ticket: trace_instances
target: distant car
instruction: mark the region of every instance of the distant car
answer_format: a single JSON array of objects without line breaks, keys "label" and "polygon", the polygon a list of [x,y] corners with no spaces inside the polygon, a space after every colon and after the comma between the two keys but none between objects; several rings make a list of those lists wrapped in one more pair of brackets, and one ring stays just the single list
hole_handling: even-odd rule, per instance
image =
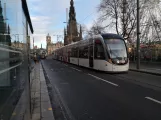
[{"label": "distant car", "polygon": [[46,58],[45,54],[42,54],[41,57],[41,59],[46,59]]},{"label": "distant car", "polygon": [[46,59],[46,52],[42,52],[41,55],[41,59]]}]

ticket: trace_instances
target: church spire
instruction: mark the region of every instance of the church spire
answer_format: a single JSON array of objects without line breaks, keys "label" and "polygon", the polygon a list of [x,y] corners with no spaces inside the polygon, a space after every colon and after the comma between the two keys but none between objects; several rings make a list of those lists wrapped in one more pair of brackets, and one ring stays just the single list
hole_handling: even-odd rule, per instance
[{"label": "church spire", "polygon": [[2,7],[1,0],[0,1],[0,18],[3,17],[2,14]]},{"label": "church spire", "polygon": [[10,33],[10,26],[8,24],[8,31],[7,31],[9,35]]},{"label": "church spire", "polygon": [[66,33],[66,29],[64,27],[64,38],[67,34]]},{"label": "church spire", "polygon": [[69,25],[67,25],[67,33],[69,36],[70,32]]},{"label": "church spire", "polygon": [[2,7],[1,0],[0,1],[0,24],[2,24],[4,20],[3,15]]},{"label": "church spire", "polygon": [[33,50],[34,48],[34,37],[33,39]]},{"label": "church spire", "polygon": [[74,2],[75,1],[71,0],[70,5],[69,20],[69,21],[73,21],[71,20],[76,21],[76,15],[74,6]]},{"label": "church spire", "polygon": [[8,27],[7,31],[8,29],[7,34],[8,34],[7,37],[7,43],[10,47],[11,45],[11,41],[10,30],[10,26],[8,24]]},{"label": "church spire", "polygon": [[72,0],[71,0],[70,5],[73,6],[74,5],[74,1]]},{"label": "church spire", "polygon": [[74,42],[81,40],[78,38],[80,38],[78,34],[78,30],[77,26],[76,15],[74,4],[74,0],[70,0],[70,5],[69,16],[69,20],[67,25],[66,34],[66,38],[63,40],[66,41],[67,44],[71,44],[69,43]]},{"label": "church spire", "polygon": [[[6,28],[6,26],[4,22],[3,13],[2,7],[1,0],[0,1],[0,33],[3,33],[4,35]],[[0,42],[4,42],[4,38],[5,40],[4,36],[0,35]]]},{"label": "church spire", "polygon": [[82,26],[80,24],[80,31],[79,38],[82,39]]}]

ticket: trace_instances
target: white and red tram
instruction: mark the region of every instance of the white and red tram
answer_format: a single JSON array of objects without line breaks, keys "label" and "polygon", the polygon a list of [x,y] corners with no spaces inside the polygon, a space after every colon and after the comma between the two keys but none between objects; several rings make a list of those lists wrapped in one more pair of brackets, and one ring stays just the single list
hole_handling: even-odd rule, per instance
[{"label": "white and red tram", "polygon": [[53,58],[59,60],[69,63],[94,69],[103,71],[112,72],[124,72],[128,71],[129,67],[128,51],[127,50],[126,44],[123,38],[120,36],[116,34],[106,33],[108,34],[104,34],[89,36],[85,38],[85,39],[78,42],[73,43],[65,46],[54,51],[53,52]]}]

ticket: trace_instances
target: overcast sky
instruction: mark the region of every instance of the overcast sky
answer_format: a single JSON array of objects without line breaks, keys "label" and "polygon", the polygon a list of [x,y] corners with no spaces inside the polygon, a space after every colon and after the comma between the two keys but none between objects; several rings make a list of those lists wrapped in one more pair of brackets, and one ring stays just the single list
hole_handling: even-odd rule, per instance
[{"label": "overcast sky", "polygon": [[[40,48],[42,42],[44,49],[46,46],[46,35],[49,33],[52,37],[52,42],[56,42],[57,38],[52,35],[63,35],[63,30],[65,26],[65,23],[62,23],[66,21],[66,8],[68,8],[69,10],[70,4],[70,0],[27,0],[28,5],[31,18],[34,30],[34,36],[35,44],[39,46]],[[98,17],[97,8],[100,2],[100,0],[74,0],[74,3],[76,12],[76,16],[77,22],[81,24],[85,24],[89,29],[92,24],[94,20]]]}]

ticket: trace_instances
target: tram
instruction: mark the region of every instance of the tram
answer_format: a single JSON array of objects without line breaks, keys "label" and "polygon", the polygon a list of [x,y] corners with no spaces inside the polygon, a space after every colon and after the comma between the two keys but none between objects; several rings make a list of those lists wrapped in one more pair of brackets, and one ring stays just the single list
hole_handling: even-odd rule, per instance
[{"label": "tram", "polygon": [[116,34],[106,33],[108,34],[91,35],[84,38],[86,39],[70,44],[65,46],[54,51],[53,52],[53,58],[57,60],[60,60],[65,62],[74,64],[79,66],[83,66],[89,68],[102,71],[113,72],[127,72],[129,69],[129,63],[128,52],[126,44],[123,38],[120,36]]},{"label": "tram", "polygon": [[47,55],[46,51],[44,50],[40,50],[39,56],[40,54],[41,59],[46,59]]}]

